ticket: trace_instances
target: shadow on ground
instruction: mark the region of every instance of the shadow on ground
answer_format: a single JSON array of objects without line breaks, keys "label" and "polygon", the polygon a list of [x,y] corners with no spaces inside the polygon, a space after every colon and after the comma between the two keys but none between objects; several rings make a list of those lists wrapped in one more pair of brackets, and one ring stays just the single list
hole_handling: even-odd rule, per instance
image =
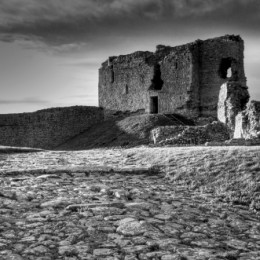
[{"label": "shadow on ground", "polygon": [[55,150],[80,150],[98,148],[127,147],[132,147],[138,145],[144,145],[150,143],[150,130],[158,126],[175,125],[179,123],[170,118],[164,115],[156,114],[142,114],[140,115],[134,115],[126,116],[122,115],[105,121],[94,125],[90,128],[84,132],[76,136],[55,148]]}]

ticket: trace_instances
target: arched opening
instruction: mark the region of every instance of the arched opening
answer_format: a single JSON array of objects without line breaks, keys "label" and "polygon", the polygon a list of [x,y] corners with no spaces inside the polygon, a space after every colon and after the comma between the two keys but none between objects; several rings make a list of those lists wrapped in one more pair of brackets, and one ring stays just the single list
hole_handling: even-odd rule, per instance
[{"label": "arched opening", "polygon": [[129,92],[129,88],[127,84],[125,86],[125,94],[128,94]]}]

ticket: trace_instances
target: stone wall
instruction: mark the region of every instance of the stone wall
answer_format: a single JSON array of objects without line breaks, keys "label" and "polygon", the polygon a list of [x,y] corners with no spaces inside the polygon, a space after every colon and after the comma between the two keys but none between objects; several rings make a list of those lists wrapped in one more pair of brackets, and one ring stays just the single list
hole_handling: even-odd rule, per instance
[{"label": "stone wall", "polygon": [[99,70],[99,105],[107,110],[134,111],[142,109],[146,112],[150,113],[154,113],[151,102],[151,98],[158,97],[158,113],[171,113],[173,112],[188,116],[198,116],[199,89],[198,70],[198,50],[194,50],[194,43],[181,46],[173,47],[158,45],[155,53],[149,52],[137,52],[127,55],[123,55],[116,57],[110,57],[102,66]]},{"label": "stone wall", "polygon": [[172,48],[171,52],[166,56],[164,58],[161,62],[162,79],[163,83],[162,89],[158,92],[159,102],[159,113],[175,113],[187,116],[188,117],[194,117],[198,116],[199,91],[199,87],[197,77],[198,73],[197,58],[196,51],[194,51],[194,44],[188,44],[186,45]]},{"label": "stone wall", "polygon": [[84,131],[94,124],[103,120],[103,110],[97,107],[75,106],[74,107],[54,108],[37,111],[32,113],[10,114],[4,114],[0,115],[0,145],[11,146],[32,147],[37,148],[52,149],[63,143],[73,137]]},{"label": "stone wall", "polygon": [[147,52],[137,52],[132,54],[115,57],[110,57],[109,60],[102,64],[102,66],[99,71],[99,106],[108,109],[106,110],[131,111],[135,111],[139,109],[144,109],[148,110],[149,101],[147,92],[151,84],[154,73],[154,67],[155,63],[153,60],[154,56],[153,53]]},{"label": "stone wall", "polygon": [[260,139],[260,101],[251,101],[247,109],[241,112],[236,116],[235,123],[234,138],[256,139]]},{"label": "stone wall", "polygon": [[208,142],[222,142],[229,139],[229,132],[226,126],[222,123],[214,121],[216,122],[202,126],[164,126],[155,128],[151,132],[151,138],[155,144],[168,145],[197,145],[204,144]]}]

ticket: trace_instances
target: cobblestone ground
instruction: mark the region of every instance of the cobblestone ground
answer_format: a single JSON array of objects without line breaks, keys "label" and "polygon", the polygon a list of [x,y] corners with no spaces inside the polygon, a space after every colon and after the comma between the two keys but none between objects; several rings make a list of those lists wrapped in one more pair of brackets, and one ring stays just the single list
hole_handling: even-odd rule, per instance
[{"label": "cobblestone ground", "polygon": [[[84,259],[131,259],[194,260],[214,259],[241,260],[260,259],[260,226],[259,217],[245,207],[241,206],[231,206],[221,202],[215,203],[211,194],[202,194],[189,191],[181,186],[174,186],[165,178],[163,173],[154,173],[141,164],[135,165],[136,169],[130,168],[131,160],[129,153],[122,160],[122,151],[113,151],[60,153],[56,152],[25,154],[1,155],[0,202],[0,259],[7,260],[40,260],[63,259],[69,260]],[[63,166],[70,167],[81,166],[85,163],[98,166],[98,161],[104,165],[108,161],[116,167],[121,163],[127,166],[123,171],[106,169],[86,170],[69,168],[69,170],[54,167]]]}]

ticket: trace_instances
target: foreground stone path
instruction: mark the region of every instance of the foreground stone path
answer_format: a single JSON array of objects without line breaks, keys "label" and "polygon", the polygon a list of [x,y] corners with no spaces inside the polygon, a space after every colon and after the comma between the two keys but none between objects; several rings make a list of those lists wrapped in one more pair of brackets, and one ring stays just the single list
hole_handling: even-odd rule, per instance
[{"label": "foreground stone path", "polygon": [[[33,159],[22,167],[22,161],[28,159],[28,155],[20,154],[2,158],[2,175],[0,179],[0,259],[7,260],[39,260],[64,259],[68,260],[85,259],[131,259],[194,260],[214,259],[241,260],[260,259],[260,224],[259,217],[242,206],[231,206],[217,200],[209,194],[195,193],[187,190],[181,186],[174,186],[165,178],[163,173],[152,174],[149,170],[137,170],[130,173],[113,171],[109,172],[99,171],[52,171],[45,173],[33,169]],[[15,159],[22,171],[11,172],[11,164]],[[49,165],[53,166],[56,159],[48,154],[44,157],[49,159]],[[35,157],[45,156],[35,154]]]}]

